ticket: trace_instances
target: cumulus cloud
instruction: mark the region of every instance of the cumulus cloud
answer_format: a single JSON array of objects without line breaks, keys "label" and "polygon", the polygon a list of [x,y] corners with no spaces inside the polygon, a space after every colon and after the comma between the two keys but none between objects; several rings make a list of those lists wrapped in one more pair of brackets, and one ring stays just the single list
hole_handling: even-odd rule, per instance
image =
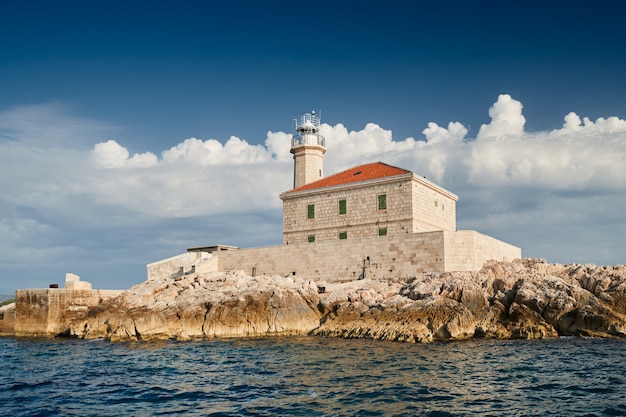
[{"label": "cumulus cloud", "polygon": [[[413,170],[444,185],[476,188],[493,187],[518,187],[559,190],[585,190],[591,187],[595,189],[622,190],[626,187],[625,157],[626,153],[626,121],[616,118],[599,119],[594,122],[573,113],[566,114],[562,129],[544,132],[525,132],[521,103],[505,93],[489,108],[490,122],[482,125],[476,138],[466,138],[468,131],[460,122],[450,122],[445,128],[431,122],[421,132],[424,137],[393,140],[392,131],[373,123],[367,124],[362,130],[350,131],[342,124],[320,126],[328,148],[325,160],[325,170],[327,175],[364,162],[383,161]],[[278,209],[281,205],[277,195],[291,187],[292,156],[289,152],[290,134],[269,131],[263,144],[253,144],[233,136],[224,143],[211,139],[188,138],[157,155],[150,152],[131,154],[124,146],[112,139],[97,143],[90,152],[94,167],[84,174],[82,187],[95,201],[122,206],[135,211],[162,217],[179,217],[241,212],[254,208],[258,210]]]},{"label": "cumulus cloud", "polygon": [[271,151],[262,145],[251,145],[246,141],[232,135],[227,142],[223,146],[219,141],[212,139],[203,141],[195,138],[190,138],[167,150],[162,152],[162,159],[167,162],[182,161],[199,165],[231,165],[254,164],[271,160]]},{"label": "cumulus cloud", "polygon": [[468,131],[460,122],[450,122],[447,129],[439,126],[433,122],[429,122],[427,128],[422,131],[425,137],[425,142],[416,142],[417,148],[414,152],[416,164],[420,167],[430,176],[438,182],[442,182],[446,176],[446,172],[450,172],[449,166],[457,166],[453,163],[460,158],[465,150],[465,146],[464,139]]},{"label": "cumulus cloud", "polygon": [[225,144],[213,139],[203,140],[195,138],[189,138],[174,146],[161,152],[160,157],[150,153],[136,154],[129,158],[129,150],[112,140],[94,145],[91,156],[99,167],[106,168],[106,172],[93,171],[89,178],[89,187],[95,198],[104,203],[119,205],[139,212],[164,218],[215,215],[225,213],[240,213],[244,211],[274,209],[279,207],[280,201],[277,196],[280,192],[289,189],[289,161],[284,154],[289,155],[290,135],[269,132],[265,145],[252,145],[238,137],[231,137]]},{"label": "cumulus cloud", "polygon": [[[213,139],[188,138],[161,152],[132,153],[114,138],[115,127],[74,117],[58,106],[35,106],[0,111],[0,184],[3,189],[0,201],[3,218],[0,222],[0,261],[6,265],[27,265],[34,260],[56,264],[60,258],[83,262],[99,253],[134,265],[169,256],[186,246],[215,243],[279,244],[282,224],[279,194],[291,188],[293,159],[289,151],[291,134],[268,131],[264,140],[249,141],[233,136],[224,143]],[[371,122],[359,130],[349,130],[342,124],[320,126],[326,140],[325,175],[362,163],[381,161],[422,174],[459,195],[459,228],[472,228],[524,247],[525,255],[562,259],[570,254],[600,262],[616,261],[624,249],[620,238],[626,231],[621,215],[626,208],[626,120],[615,117],[591,119],[571,112],[564,116],[563,127],[549,131],[526,132],[522,103],[507,95],[500,95],[489,109],[490,122],[483,124],[475,138],[468,137],[467,127],[456,121],[443,126],[431,122],[414,138],[394,139],[391,131]],[[567,253],[559,252],[560,236],[567,236]],[[584,251],[586,241],[599,249]]]},{"label": "cumulus cloud", "polygon": [[489,109],[489,115],[492,119],[490,123],[481,125],[476,139],[487,138],[491,138],[499,140],[503,140],[509,137],[522,135],[526,119],[522,114],[522,106],[521,102],[514,100],[509,94],[501,94],[496,101]]},{"label": "cumulus cloud", "polygon": [[113,140],[108,140],[108,141],[96,144],[92,152],[93,158],[96,164],[102,167],[112,169],[126,167],[147,167],[155,165],[157,162],[157,156],[150,152],[148,152],[141,154],[134,154],[131,158],[127,149],[123,147]]},{"label": "cumulus cloud", "polygon": [[623,190],[626,186],[626,166],[624,162],[626,154],[626,121],[613,117],[607,119],[599,118],[595,123],[584,117],[582,124],[580,117],[572,111],[565,116],[563,128],[551,131],[527,133],[523,131],[524,118],[521,114],[522,104],[508,96],[501,95],[491,108],[492,122],[482,126],[476,139],[472,142],[469,156],[463,161],[469,172],[469,180],[472,184],[488,186],[501,185],[548,188],[563,190],[582,190],[590,187],[604,189]]},{"label": "cumulus cloud", "polygon": [[[566,115],[564,119],[565,121],[563,124],[563,129],[567,131],[573,131],[580,130],[581,128],[581,120],[579,116],[575,113],[571,112]],[[586,119],[586,125],[590,123],[589,119]]]},{"label": "cumulus cloud", "polygon": [[461,123],[455,122],[450,122],[447,129],[439,126],[433,122],[429,122],[427,128],[422,131],[426,139],[430,144],[445,143],[457,143],[463,140],[468,132],[466,128]]},{"label": "cumulus cloud", "polygon": [[265,143],[269,152],[271,152],[272,156],[277,162],[281,163],[292,162],[292,156],[289,151],[291,144],[291,135],[283,132],[276,132],[268,131]]}]

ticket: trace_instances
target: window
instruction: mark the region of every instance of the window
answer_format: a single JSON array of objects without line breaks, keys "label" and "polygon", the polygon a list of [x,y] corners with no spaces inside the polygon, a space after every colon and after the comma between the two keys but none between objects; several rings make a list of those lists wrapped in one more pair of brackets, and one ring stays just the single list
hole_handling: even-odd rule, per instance
[{"label": "window", "polygon": [[378,196],[378,210],[386,210],[387,206],[386,198],[386,194],[381,194],[379,195]]},{"label": "window", "polygon": [[339,234],[339,238],[340,240],[344,240],[347,239],[347,232],[340,232]]},{"label": "window", "polygon": [[313,219],[315,216],[315,208],[314,204],[309,204],[307,207],[307,218],[309,219]]},{"label": "window", "polygon": [[434,203],[435,207],[438,207],[438,202],[436,199]]},{"label": "window", "polygon": [[315,235],[309,235],[307,238],[308,242],[311,243],[315,242]]},{"label": "window", "polygon": [[387,228],[381,228],[379,229],[378,230],[378,235],[381,236],[386,236],[387,234]]},{"label": "window", "polygon": [[339,214],[346,214],[347,212],[346,200],[344,199],[340,200],[339,201]]}]

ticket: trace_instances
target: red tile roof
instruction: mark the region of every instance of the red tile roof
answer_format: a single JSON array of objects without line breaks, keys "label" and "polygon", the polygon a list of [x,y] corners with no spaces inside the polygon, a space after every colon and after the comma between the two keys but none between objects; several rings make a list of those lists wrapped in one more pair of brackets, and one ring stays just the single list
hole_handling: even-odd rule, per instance
[{"label": "red tile roof", "polygon": [[411,171],[388,165],[381,162],[376,162],[357,166],[292,190],[288,192],[294,192],[321,188],[365,181],[406,174],[411,173]]}]

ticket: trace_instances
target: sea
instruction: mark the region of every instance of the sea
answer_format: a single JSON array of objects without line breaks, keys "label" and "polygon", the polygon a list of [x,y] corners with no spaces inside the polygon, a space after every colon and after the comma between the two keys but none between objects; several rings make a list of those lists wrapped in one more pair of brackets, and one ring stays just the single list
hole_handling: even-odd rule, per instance
[{"label": "sea", "polygon": [[476,340],[444,343],[414,344],[361,340],[350,340],[303,336],[241,339],[115,343],[99,340],[0,338],[0,415],[5,416],[578,416],[626,416],[626,340],[566,338],[542,340]]}]

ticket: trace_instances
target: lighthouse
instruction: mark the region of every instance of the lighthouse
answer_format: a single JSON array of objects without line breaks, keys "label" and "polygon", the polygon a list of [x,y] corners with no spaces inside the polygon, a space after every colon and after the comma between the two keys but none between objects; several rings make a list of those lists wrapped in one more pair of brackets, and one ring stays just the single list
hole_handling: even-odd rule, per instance
[{"label": "lighthouse", "polygon": [[325,138],[319,134],[320,122],[320,117],[313,111],[310,113],[306,113],[294,120],[295,124],[295,133],[292,138],[291,149],[294,159],[294,189],[296,189],[310,183],[318,180],[323,177],[323,157],[326,151],[325,144]]}]

